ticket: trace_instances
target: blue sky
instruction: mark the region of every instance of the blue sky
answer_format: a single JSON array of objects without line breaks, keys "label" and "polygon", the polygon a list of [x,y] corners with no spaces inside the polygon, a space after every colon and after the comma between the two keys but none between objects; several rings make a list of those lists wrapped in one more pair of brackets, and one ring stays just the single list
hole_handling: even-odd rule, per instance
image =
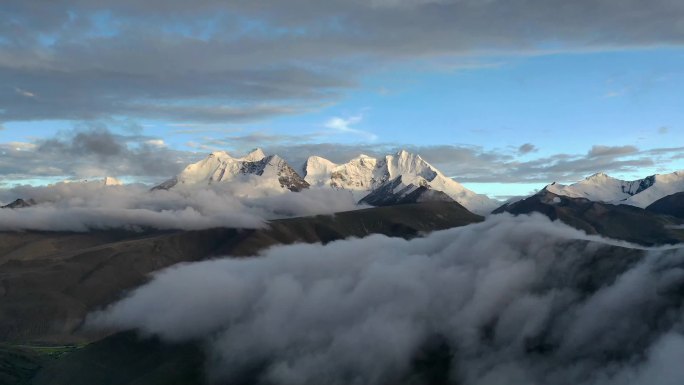
[{"label": "blue sky", "polygon": [[[435,25],[434,3],[429,1],[371,5],[372,19],[347,25],[341,16],[321,25],[314,12],[333,13],[332,9],[312,9],[312,20],[300,20],[298,15],[259,18],[259,10],[235,8],[239,34],[223,39],[232,16],[226,9],[214,10],[220,17],[181,9],[172,23],[144,14],[149,10],[121,8],[103,12],[74,7],[64,20],[55,8],[54,30],[35,31],[35,41],[5,38],[9,54],[0,55],[0,74],[10,79],[0,103],[2,126],[0,141],[9,157],[13,143],[34,144],[17,150],[34,151],[44,140],[67,141],[79,132],[102,128],[132,147],[163,142],[163,149],[185,154],[182,160],[195,159],[213,148],[242,153],[256,146],[292,153],[315,152],[317,145],[338,145],[351,155],[358,146],[359,152],[407,147],[424,151],[423,156],[476,191],[500,196],[525,193],[555,180],[569,182],[592,173],[585,164],[575,171],[552,172],[558,160],[588,158],[594,146],[612,148],[608,162],[602,154],[594,172],[605,171],[627,179],[684,168],[680,149],[684,122],[684,49],[678,44],[680,31],[647,29],[636,32],[616,22],[622,15],[613,13],[588,25],[567,16],[568,29],[533,19],[555,39],[534,37],[523,30],[504,38],[479,25],[450,28],[451,24],[423,32],[392,24],[385,16],[416,13],[416,20]],[[55,167],[55,172],[4,169],[4,180],[43,181],[72,176],[74,167]],[[400,44],[376,30],[376,39],[387,41],[373,48],[350,47],[348,39],[360,46],[373,39],[371,21],[388,23],[387,28],[407,39]],[[529,164],[540,175],[496,181],[486,175],[510,168],[521,175]],[[154,175],[118,168],[129,180],[148,179]],[[448,146],[465,161],[449,160],[435,149]],[[30,56],[31,47],[46,54],[20,68],[18,63]],[[32,21],[18,7],[17,26],[29,28]],[[642,23],[652,22],[663,28],[656,18],[644,10]],[[473,35],[452,44],[447,40],[467,31]],[[572,22],[587,28],[594,34],[574,32]],[[360,41],[354,28],[365,29],[370,37]],[[538,12],[557,16],[554,10],[540,5]],[[148,30],[146,23],[163,27],[161,32]],[[47,68],[63,69],[65,80]],[[446,1],[443,7],[466,7]],[[287,46],[292,52],[278,50],[278,43]],[[135,50],[149,43],[149,52]],[[572,12],[595,12],[580,7]],[[309,50],[316,45],[326,53]],[[339,12],[349,12],[340,2]],[[109,171],[105,165],[91,169]],[[477,163],[492,159],[490,166]],[[80,54],[83,60],[68,62]],[[272,64],[262,61],[273,56]],[[527,143],[528,151],[518,150]]]}]

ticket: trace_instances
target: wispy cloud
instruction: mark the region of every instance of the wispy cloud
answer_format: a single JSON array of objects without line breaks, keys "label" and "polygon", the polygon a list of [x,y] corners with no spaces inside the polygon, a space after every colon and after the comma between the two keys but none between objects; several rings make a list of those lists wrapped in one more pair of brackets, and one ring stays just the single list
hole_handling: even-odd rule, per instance
[{"label": "wispy cloud", "polygon": [[606,92],[603,96],[605,98],[614,98],[622,96],[626,93],[625,92],[624,90],[614,90]]},{"label": "wispy cloud", "polygon": [[362,130],[352,127],[360,123],[363,119],[363,115],[358,115],[345,118],[339,117],[334,117],[328,120],[323,126],[327,128],[340,133],[347,133],[357,135],[362,137],[368,140],[375,141],[378,137],[374,134],[370,132]]},{"label": "wispy cloud", "polygon": [[162,139],[151,139],[144,142],[145,143],[151,146],[159,147],[161,148],[166,147],[166,142]]},{"label": "wispy cloud", "polygon": [[35,98],[36,96],[35,94],[29,91],[22,89],[18,87],[15,87],[14,89],[17,94],[28,98]]}]

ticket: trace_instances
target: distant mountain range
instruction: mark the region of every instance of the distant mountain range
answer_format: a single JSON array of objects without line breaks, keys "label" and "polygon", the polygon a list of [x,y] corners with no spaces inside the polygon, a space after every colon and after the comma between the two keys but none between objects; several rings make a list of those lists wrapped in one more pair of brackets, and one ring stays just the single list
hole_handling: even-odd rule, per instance
[{"label": "distant mountain range", "polygon": [[671,244],[684,242],[684,172],[680,171],[667,174],[652,175],[642,179],[627,181],[614,178],[602,173],[594,174],[579,182],[569,185],[554,183],[548,185],[537,193],[523,199],[506,203],[492,212],[496,214],[506,212],[516,215],[525,214],[540,213],[554,220],[558,220],[591,234],[599,234],[610,238],[623,240],[644,245]]},{"label": "distant mountain range", "polygon": [[[154,189],[167,189],[182,185],[197,185],[228,182],[249,176],[258,177],[261,188],[267,187],[299,191],[310,187],[349,190],[360,203],[378,206],[433,201],[454,200],[476,214],[488,214],[502,203],[484,195],[475,193],[449,177],[417,155],[404,150],[379,158],[361,154],[345,163],[338,164],[319,156],[311,156],[299,170],[291,166],[282,158],[277,155],[267,155],[260,149],[256,149],[243,157],[236,158],[223,151],[211,153],[207,158],[189,165],[178,175],[158,185]],[[666,196],[684,191],[684,170],[667,174],[658,174],[631,181],[620,180],[603,173],[596,173],[577,183],[566,185],[554,182],[543,189],[556,195],[612,204],[625,204],[643,208]]]},{"label": "distant mountain range", "polygon": [[[649,246],[661,244],[672,244],[684,242],[684,231],[681,227],[684,223],[684,216],[676,217],[670,209],[673,204],[669,196],[662,199],[647,208],[624,204],[614,204],[595,201],[586,198],[572,197],[560,195],[553,192],[547,187],[536,194],[519,201],[504,205],[495,210],[495,214],[507,212],[515,215],[540,213],[553,220],[559,220],[571,226],[584,231],[589,234],[598,234],[609,238],[623,240],[634,243]],[[681,206],[684,196],[675,201]]]},{"label": "distant mountain range", "polygon": [[684,171],[678,171],[667,174],[658,174],[631,181],[620,180],[603,173],[594,174],[579,182],[569,185],[554,183],[546,186],[546,190],[555,194],[575,198],[585,198],[593,201],[618,204],[625,204],[644,208],[665,196],[684,191]]},{"label": "distant mountain range", "polygon": [[[554,182],[546,186],[538,193],[524,198],[527,204],[511,201],[504,204],[481,194],[471,191],[427,162],[419,155],[402,150],[396,153],[377,158],[362,154],[344,163],[336,163],[319,156],[310,156],[302,166],[296,169],[278,155],[268,155],[259,148],[242,157],[234,157],[223,151],[213,152],[201,161],[188,165],[181,173],[154,187],[153,190],[173,189],[182,186],[198,186],[231,182],[256,180],[255,188],[264,189],[286,190],[297,192],[311,188],[328,189],[349,191],[359,203],[374,206],[387,206],[434,201],[458,203],[470,211],[481,215],[504,212],[519,213],[523,211],[550,212],[545,205],[529,205],[530,201],[546,202],[548,197],[564,197],[602,204],[605,210],[618,210],[612,206],[626,205],[648,210],[652,214],[684,217],[684,171],[653,175],[640,179],[629,181],[614,178],[604,173],[596,173],[579,182],[567,185]],[[26,196],[21,198],[1,208],[23,208],[37,204]],[[106,177],[103,182],[104,186],[119,185],[120,181],[112,177]],[[537,207],[533,210],[522,210],[521,207]],[[568,216],[556,215],[561,219]],[[564,205],[566,212],[570,206]]]},{"label": "distant mountain range", "polygon": [[486,214],[499,205],[498,201],[489,198],[485,195],[477,194],[448,177],[417,155],[402,150],[395,154],[377,158],[361,155],[345,163],[337,164],[318,156],[311,156],[306,162],[299,173],[278,155],[267,155],[260,149],[256,149],[244,157],[236,158],[225,152],[214,152],[204,159],[188,166],[178,175],[158,185],[153,189],[168,189],[183,185],[197,185],[228,182],[248,177],[258,177],[261,186],[299,191],[310,187],[349,190],[360,202],[377,206],[434,201],[455,201],[475,213]]}]

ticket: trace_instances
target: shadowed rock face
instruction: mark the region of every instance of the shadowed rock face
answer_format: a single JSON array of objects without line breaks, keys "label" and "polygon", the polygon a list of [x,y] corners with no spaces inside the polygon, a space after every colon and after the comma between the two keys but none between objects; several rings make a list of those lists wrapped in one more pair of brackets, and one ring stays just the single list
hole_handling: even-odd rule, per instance
[{"label": "shadowed rock face", "polygon": [[684,242],[684,231],[671,228],[682,224],[680,220],[651,211],[628,205],[616,205],[592,201],[582,198],[571,198],[554,194],[545,189],[540,192],[526,199],[502,206],[495,210],[494,214],[507,212],[516,215],[537,212],[546,216],[553,220],[559,220],[569,225],[591,234],[596,234],[615,239],[622,240],[648,246],[652,245],[669,244]]},{"label": "shadowed rock face", "polygon": [[[288,164],[284,160],[270,156],[261,161],[267,164],[270,162],[277,162],[278,180],[281,186],[290,190],[290,191],[297,192],[310,187],[308,182],[307,182]],[[261,172],[263,174],[263,166]]]},{"label": "shadowed rock face", "polygon": [[0,233],[0,340],[72,342],[87,341],[101,337],[84,333],[80,328],[84,318],[88,313],[120,298],[123,293],[146,282],[149,273],[180,262],[196,261],[220,255],[250,256],[267,247],[279,244],[326,242],[352,237],[362,237],[375,233],[408,238],[427,232],[478,222],[484,218],[471,213],[456,203],[431,202],[420,204],[374,208],[313,217],[274,220],[266,229],[213,229],[197,231],[177,231],[137,233],[121,231],[103,231],[87,233],[60,233],[42,232]]},{"label": "shadowed rock face", "polygon": [[646,210],[659,214],[668,215],[684,219],[684,192],[678,192],[680,193],[673,194],[660,199],[647,207]]},{"label": "shadowed rock face", "polygon": [[450,197],[445,193],[441,191],[432,189],[427,185],[422,185],[418,186],[411,184],[404,186],[401,175],[393,180],[385,183],[360,200],[359,203],[377,206],[385,206],[414,203],[427,202],[451,202],[458,204],[455,200]]}]

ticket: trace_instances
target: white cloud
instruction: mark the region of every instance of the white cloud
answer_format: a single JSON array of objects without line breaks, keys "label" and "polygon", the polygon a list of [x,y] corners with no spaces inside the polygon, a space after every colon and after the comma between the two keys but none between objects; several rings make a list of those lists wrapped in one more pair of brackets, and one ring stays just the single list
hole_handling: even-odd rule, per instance
[{"label": "white cloud", "polygon": [[377,140],[377,135],[369,132],[351,127],[361,122],[364,118],[360,115],[345,118],[335,117],[328,120],[324,125],[325,127],[340,133],[349,133],[361,136],[368,140]]},{"label": "white cloud", "polygon": [[161,147],[166,147],[166,144],[164,140],[162,139],[151,139],[146,141],[145,142],[145,143],[151,146],[158,147],[163,148]]},{"label": "white cloud", "polygon": [[351,194],[344,191],[335,191],[312,189],[296,193],[283,189],[274,189],[259,185],[259,178],[246,178],[242,181],[233,181],[228,184],[216,184],[204,187],[175,188],[169,191],[150,191],[147,185],[104,186],[103,182],[60,183],[43,187],[22,186],[4,190],[0,189],[0,203],[6,204],[18,198],[35,200],[39,205],[16,210],[2,209],[0,213],[0,231],[29,230],[60,231],[83,231],[116,228],[137,229],[147,227],[162,229],[199,229],[217,227],[234,227],[253,228],[263,226],[266,220],[287,217],[326,214],[358,208]]},{"label": "white cloud", "polygon": [[[327,244],[281,246],[266,250],[259,258],[223,259],[175,266],[157,273],[150,283],[132,292],[126,299],[91,317],[91,325],[136,329],[171,341],[200,340],[208,346],[210,375],[218,381],[284,384],[381,384],[401,382],[409,370],[413,357],[436,335],[452,346],[452,380],[463,385],[552,384],[675,384],[684,373],[672,361],[682,353],[682,337],[678,327],[684,321],[679,292],[684,282],[683,249],[639,251],[616,247],[627,243],[604,241],[539,215],[515,217],[494,216],[479,224],[433,233],[424,238],[407,241],[377,235]],[[256,366],[261,367],[253,379],[233,378]],[[649,253],[645,259],[637,253]]]},{"label": "white cloud", "polygon": [[7,148],[12,148],[16,150],[17,151],[32,151],[36,149],[37,147],[34,143],[24,142],[10,142],[6,143]]}]

